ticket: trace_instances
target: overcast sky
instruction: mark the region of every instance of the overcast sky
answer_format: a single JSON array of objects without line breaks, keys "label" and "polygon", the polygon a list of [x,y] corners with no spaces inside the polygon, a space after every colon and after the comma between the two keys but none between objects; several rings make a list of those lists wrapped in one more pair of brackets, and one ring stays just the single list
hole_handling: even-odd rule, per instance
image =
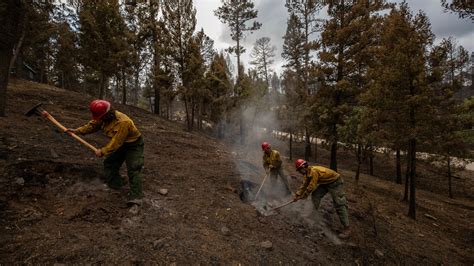
[{"label": "overcast sky", "polygon": [[[250,56],[250,52],[256,39],[262,37],[269,37],[271,41],[277,48],[274,69],[279,73],[283,64],[281,56],[283,41],[282,37],[286,30],[286,23],[288,15],[287,11],[284,5],[285,0],[253,0],[258,11],[258,21],[263,24],[261,29],[246,37],[244,41],[244,45],[247,50],[241,57],[246,69],[249,67]],[[412,11],[416,12],[421,9],[427,14],[431,22],[433,32],[436,36],[436,41],[446,38],[450,36],[454,37],[460,45],[464,46],[470,53],[474,51],[474,23],[466,19],[459,19],[456,14],[444,13],[439,0],[407,0],[408,4]],[[228,28],[223,24],[214,16],[214,12],[221,4],[221,0],[194,0],[197,11],[197,29],[204,28],[205,33],[214,40],[216,49],[221,50],[236,44],[230,39]],[[394,0],[398,3],[402,0]]]}]

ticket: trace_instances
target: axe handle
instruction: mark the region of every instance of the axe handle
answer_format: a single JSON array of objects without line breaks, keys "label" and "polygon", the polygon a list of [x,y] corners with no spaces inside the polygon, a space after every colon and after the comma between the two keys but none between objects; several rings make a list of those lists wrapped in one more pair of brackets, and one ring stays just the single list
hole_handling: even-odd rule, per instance
[{"label": "axe handle", "polygon": [[[53,117],[46,111],[42,111],[41,114],[44,117],[49,120],[65,132],[67,131],[67,128],[65,127]],[[90,144],[86,141],[82,139],[82,138],[71,132],[68,132],[68,134],[87,147],[93,151],[95,152],[98,150],[94,146]]]},{"label": "axe handle", "polygon": [[254,200],[256,200],[266,180],[269,174],[269,172],[266,172],[266,174],[256,194]]}]

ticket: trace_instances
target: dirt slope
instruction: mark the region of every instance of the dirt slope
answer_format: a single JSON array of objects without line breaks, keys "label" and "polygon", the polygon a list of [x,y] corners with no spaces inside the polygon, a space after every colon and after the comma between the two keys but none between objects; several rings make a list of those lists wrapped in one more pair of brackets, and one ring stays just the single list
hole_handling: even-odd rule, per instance
[{"label": "dirt slope", "polygon": [[[13,263],[125,263],[232,264],[396,264],[417,263],[474,264],[472,245],[474,241],[474,202],[467,200],[450,200],[430,192],[420,192],[420,218],[415,222],[403,215],[407,207],[399,201],[400,188],[386,181],[378,181],[365,176],[357,187],[349,177],[352,173],[344,172],[355,236],[345,243],[333,237],[340,225],[328,199],[317,216],[301,219],[292,207],[280,215],[265,217],[258,215],[253,206],[241,202],[238,195],[229,189],[238,187],[240,174],[235,167],[236,153],[231,153],[227,146],[202,134],[185,132],[181,125],[162,120],[142,110],[116,104],[116,108],[130,115],[144,135],[146,163],[143,176],[146,199],[138,214],[131,213],[125,204],[126,192],[110,192],[102,183],[102,160],[94,158],[89,151],[42,119],[24,117],[23,112],[38,102],[46,102],[45,109],[68,127],[75,127],[89,121],[87,106],[92,98],[80,94],[38,84],[18,81],[11,84],[8,96],[8,116],[0,119],[0,264]],[[100,134],[85,137],[97,146],[107,142]],[[163,188],[170,190],[167,196],[162,196],[157,192]],[[424,217],[424,212],[434,216],[437,221]],[[263,241],[271,241],[271,247],[263,245]],[[310,201],[297,203],[304,208]]]}]

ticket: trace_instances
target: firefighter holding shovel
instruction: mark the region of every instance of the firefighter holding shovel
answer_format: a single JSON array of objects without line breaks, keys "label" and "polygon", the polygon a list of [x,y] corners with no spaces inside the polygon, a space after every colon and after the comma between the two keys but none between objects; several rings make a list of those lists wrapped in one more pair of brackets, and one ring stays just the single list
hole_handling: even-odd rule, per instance
[{"label": "firefighter holding shovel", "polygon": [[270,144],[264,141],[261,145],[263,152],[263,166],[265,170],[270,176],[272,181],[276,181],[280,177],[284,184],[287,194],[291,195],[292,193],[290,189],[288,181],[283,171],[282,166],[282,161],[279,152],[276,150],[271,148]]},{"label": "firefighter holding shovel", "polygon": [[113,109],[108,101],[102,100],[93,100],[90,105],[90,110],[92,114],[92,120],[85,125],[75,129],[68,129],[67,132],[84,135],[96,132],[102,130],[110,140],[107,145],[95,151],[96,157],[101,157],[106,156],[104,163],[104,167],[107,184],[112,189],[118,190],[123,186],[123,182],[119,172],[121,166],[126,163],[130,189],[128,205],[136,204],[140,205],[143,194],[140,173],[144,163],[144,139],[132,120],[126,115]]},{"label": "firefighter holding shovel", "polygon": [[350,237],[350,233],[347,203],[343,187],[343,181],[339,173],[327,168],[319,166],[309,166],[307,162],[302,159],[299,159],[295,161],[296,170],[303,175],[303,183],[297,192],[293,201],[305,198],[311,194],[313,203],[316,209],[318,209],[322,199],[328,192],[331,194],[336,211],[339,217],[340,221],[344,228],[342,232],[339,234],[339,238],[346,239]]}]

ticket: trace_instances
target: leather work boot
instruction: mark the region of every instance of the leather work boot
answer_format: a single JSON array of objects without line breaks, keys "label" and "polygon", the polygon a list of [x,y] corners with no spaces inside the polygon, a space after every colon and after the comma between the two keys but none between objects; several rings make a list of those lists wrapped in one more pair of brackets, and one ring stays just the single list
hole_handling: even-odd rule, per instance
[{"label": "leather work boot", "polygon": [[351,232],[351,231],[349,227],[345,227],[342,231],[338,236],[340,239],[346,239],[350,238]]},{"label": "leather work boot", "polygon": [[137,198],[133,199],[129,199],[131,200],[127,201],[127,206],[132,207],[135,205],[139,206],[142,205],[142,200]]}]

